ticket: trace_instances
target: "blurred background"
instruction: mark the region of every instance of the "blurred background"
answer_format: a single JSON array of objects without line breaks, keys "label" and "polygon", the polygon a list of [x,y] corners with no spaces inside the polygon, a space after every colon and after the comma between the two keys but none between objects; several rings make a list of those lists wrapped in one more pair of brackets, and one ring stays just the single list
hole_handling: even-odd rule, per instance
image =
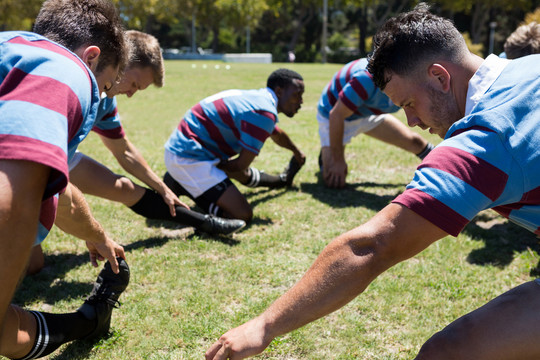
[{"label": "blurred background", "polygon": [[[201,58],[224,54],[247,53],[269,53],[273,62],[318,62],[345,63],[353,59],[365,56],[371,49],[371,37],[387,18],[414,7],[419,1],[393,0],[380,1],[376,0],[112,0],[119,10],[127,28],[140,30],[155,35],[163,46],[165,58],[184,58],[190,54]],[[440,0],[430,3],[434,13],[451,19],[464,35],[472,51],[484,57],[491,53],[500,54],[503,50],[504,41],[519,25],[533,21],[540,22],[540,0]],[[0,30],[31,30],[32,24],[43,0],[0,0]]]}]

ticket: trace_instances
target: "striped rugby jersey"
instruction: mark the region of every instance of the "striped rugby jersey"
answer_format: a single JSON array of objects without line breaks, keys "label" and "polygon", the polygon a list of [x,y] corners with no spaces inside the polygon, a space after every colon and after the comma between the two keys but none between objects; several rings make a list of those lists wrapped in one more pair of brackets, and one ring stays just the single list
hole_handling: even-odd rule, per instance
[{"label": "striped rugby jersey", "polygon": [[[451,126],[443,141],[428,155],[417,169],[414,178],[403,193],[393,201],[409,208],[451,235],[457,236],[468,222],[480,211],[492,208],[500,214],[540,236],[540,55],[532,55],[509,61],[491,55],[485,61],[470,81],[466,116]],[[471,92],[471,86],[477,87]]]},{"label": "striped rugby jersey", "polygon": [[68,178],[67,158],[75,152],[78,144],[86,137],[92,126],[97,110],[99,94],[94,77],[82,61],[73,53],[61,46],[37,34],[26,32],[0,32],[0,159],[9,159],[24,160],[40,163],[51,168],[51,174],[45,190],[39,228],[38,241],[45,237],[52,226],[56,211],[56,201],[54,195],[63,190],[67,184]]},{"label": "striped rugby jersey", "polygon": [[120,121],[120,118],[117,107],[117,102],[116,97],[109,98],[103,95],[99,104],[98,113],[94,126],[92,130],[100,135],[110,139],[119,139],[124,137],[125,133]]},{"label": "striped rugby jersey", "polygon": [[173,132],[166,144],[165,148],[180,157],[204,160],[220,159],[224,160],[238,154],[243,148],[258,155],[265,141],[273,132],[278,121],[277,112],[277,98],[272,90],[268,88],[263,88],[258,90],[227,90],[204,99],[187,111],[179,125]]},{"label": "striped rugby jersey", "polygon": [[318,112],[329,119],[329,113],[339,99],[354,113],[344,120],[348,121],[354,120],[372,115],[378,115],[386,113],[392,113],[397,111],[401,108],[397,106],[373,83],[371,74],[366,69],[368,61],[364,58],[350,62],[342,67],[333,77],[322,92],[318,105]]}]

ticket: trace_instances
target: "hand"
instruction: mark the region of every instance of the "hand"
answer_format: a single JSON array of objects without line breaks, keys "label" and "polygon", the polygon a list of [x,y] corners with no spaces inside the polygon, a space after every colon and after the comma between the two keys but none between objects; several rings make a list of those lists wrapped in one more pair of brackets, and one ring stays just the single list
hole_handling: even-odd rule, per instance
[{"label": "hand", "polygon": [[190,209],[188,205],[187,205],[179,199],[177,195],[165,185],[163,185],[164,187],[164,192],[159,194],[163,197],[164,202],[169,206],[171,216],[175,217],[176,215],[176,209],[175,211],[176,206],[180,206],[185,208],[189,210]]},{"label": "hand", "polygon": [[329,159],[329,161],[323,163],[323,178],[326,185],[331,188],[343,188],[347,182],[345,181],[348,171],[348,167],[345,160],[339,160]]},{"label": "hand", "polygon": [[240,326],[229,331],[220,337],[210,348],[205,355],[206,360],[223,360],[227,359],[236,360],[243,359],[261,353],[270,343],[273,339],[265,339],[264,327],[260,318],[256,318]]},{"label": "hand", "polygon": [[106,259],[110,262],[113,272],[117,274],[119,273],[119,266],[116,257],[120,257],[126,260],[124,251],[123,247],[118,244],[107,236],[105,242],[96,243],[91,241],[86,241],[86,245],[89,251],[90,258],[91,264],[95,267],[99,266],[97,260],[102,261]]}]

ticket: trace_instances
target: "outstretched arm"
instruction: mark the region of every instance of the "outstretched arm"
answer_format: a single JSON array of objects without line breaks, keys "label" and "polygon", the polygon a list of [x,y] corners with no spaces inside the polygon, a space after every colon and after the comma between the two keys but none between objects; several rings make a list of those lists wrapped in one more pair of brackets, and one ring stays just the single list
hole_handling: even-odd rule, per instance
[{"label": "outstretched arm", "polygon": [[150,167],[138,149],[131,143],[127,137],[123,137],[118,139],[112,139],[99,135],[103,143],[109,149],[123,169],[144,183],[157,192],[163,197],[164,201],[169,207],[172,217],[176,215],[175,206],[182,206],[189,209],[189,207],[184,203],[166,186],[162,180]]},{"label": "outstretched arm", "polygon": [[93,216],[82,192],[74,185],[69,183],[64,193],[59,196],[57,215],[54,223],[63,231],[77,237],[85,241],[90,253],[90,259],[93,266],[98,267],[97,260],[101,260],[108,259],[114,272],[118,274],[118,264],[116,258],[117,256],[125,259],[124,249],[109,237],[99,222]]},{"label": "outstretched arm", "polygon": [[306,158],[304,153],[300,151],[290,138],[286,132],[278,127],[277,126],[271,136],[272,140],[279,146],[292,151],[297,161],[300,165],[304,165]]},{"label": "outstretched arm", "polygon": [[206,353],[206,359],[242,359],[262,352],[276,336],[284,334],[322,317],[342,307],[365,290],[368,285],[380,274],[392,266],[419,253],[432,243],[447,235],[443,231],[412,211],[398,204],[390,204],[365,224],[334,239],[322,252],[308,271],[297,284],[277,300],[260,316],[224,334]]}]

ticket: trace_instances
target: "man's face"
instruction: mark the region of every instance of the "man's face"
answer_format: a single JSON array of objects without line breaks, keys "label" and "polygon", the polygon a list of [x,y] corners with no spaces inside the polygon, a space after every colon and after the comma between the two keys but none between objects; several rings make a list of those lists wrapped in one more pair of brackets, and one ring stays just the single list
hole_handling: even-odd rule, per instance
[{"label": "man's face", "polygon": [[124,74],[118,83],[115,84],[111,90],[107,91],[107,96],[112,97],[118,94],[124,94],[128,96],[128,98],[132,96],[139,90],[143,90],[152,84],[154,80],[153,75],[153,70],[149,67],[129,67],[125,70]]},{"label": "man's face", "polygon": [[278,104],[277,108],[278,112],[282,112],[289,117],[293,117],[298,111],[300,109],[303,102],[302,96],[304,92],[304,83],[302,80],[294,79],[293,83],[284,88],[277,87],[275,91],[278,98]]},{"label": "man's face", "polygon": [[443,139],[452,124],[462,117],[455,100],[451,92],[447,93],[435,88],[429,83],[425,81],[408,78],[393,74],[384,91],[389,96],[393,103],[403,108],[405,112],[409,127],[417,126],[424,130],[429,129],[430,133],[439,135]]},{"label": "man's face", "polygon": [[113,88],[113,86],[116,82],[118,75],[118,67],[113,67],[111,64],[103,69],[100,73],[94,73],[98,86],[99,92],[106,92]]}]

